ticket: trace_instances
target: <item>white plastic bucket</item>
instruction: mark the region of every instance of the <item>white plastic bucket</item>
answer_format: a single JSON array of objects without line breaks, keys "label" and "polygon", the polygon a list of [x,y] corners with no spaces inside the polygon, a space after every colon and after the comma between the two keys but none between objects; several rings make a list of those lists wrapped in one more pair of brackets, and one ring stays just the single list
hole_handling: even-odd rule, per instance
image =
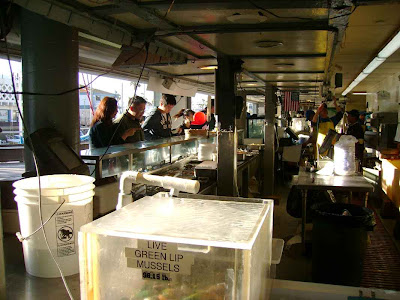
[{"label": "white plastic bucket", "polygon": [[203,143],[199,145],[198,152],[198,160],[201,161],[212,161],[212,155],[216,150],[216,145],[211,143]]},{"label": "white plastic bucket", "polygon": [[[55,212],[59,208],[53,217],[44,225],[48,242],[51,250],[65,276],[79,273],[78,246],[77,234],[81,226],[93,221],[93,212],[94,178],[81,175],[49,175],[40,177],[42,194],[41,201],[43,223],[47,221]],[[38,179],[34,177],[18,181],[13,184],[14,188],[15,200],[18,205],[18,212],[22,237],[27,237],[40,227],[39,212]],[[59,272],[47,249],[42,230],[39,231],[27,239],[23,241],[23,248],[26,271],[33,276],[48,278],[61,277]]]}]

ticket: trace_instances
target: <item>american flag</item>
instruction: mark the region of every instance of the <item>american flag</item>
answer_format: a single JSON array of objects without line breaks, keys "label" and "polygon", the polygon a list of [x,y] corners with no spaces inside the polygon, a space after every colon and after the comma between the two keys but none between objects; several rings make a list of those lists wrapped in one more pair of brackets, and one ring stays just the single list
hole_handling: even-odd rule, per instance
[{"label": "american flag", "polygon": [[284,105],[284,111],[298,111],[299,109],[299,93],[297,92],[293,92],[287,91],[285,92],[284,93],[284,97],[283,101]]}]

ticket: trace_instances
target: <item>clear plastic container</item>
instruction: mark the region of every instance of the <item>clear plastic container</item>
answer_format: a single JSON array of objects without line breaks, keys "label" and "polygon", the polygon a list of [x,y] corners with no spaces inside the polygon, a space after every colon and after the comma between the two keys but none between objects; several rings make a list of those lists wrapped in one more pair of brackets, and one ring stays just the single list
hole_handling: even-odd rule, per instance
[{"label": "clear plastic container", "polygon": [[357,140],[354,136],[348,135],[342,135],[339,140],[334,146],[334,170],[335,174],[340,175],[354,175],[356,172],[357,168],[356,168],[355,147]]},{"label": "clear plastic container", "polygon": [[231,299],[268,299],[271,287],[270,272],[272,252],[272,236],[273,202],[269,200],[257,203],[191,199],[162,197],[158,194],[153,197],[146,197],[126,206],[119,210],[82,227],[79,233],[79,244],[81,287],[81,299]]}]

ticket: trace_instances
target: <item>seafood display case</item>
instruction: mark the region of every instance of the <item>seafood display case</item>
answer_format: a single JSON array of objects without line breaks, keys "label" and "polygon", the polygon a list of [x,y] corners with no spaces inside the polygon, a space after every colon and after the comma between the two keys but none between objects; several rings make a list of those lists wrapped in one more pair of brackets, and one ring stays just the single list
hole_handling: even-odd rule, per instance
[{"label": "seafood display case", "polygon": [[198,144],[203,142],[214,143],[216,138],[214,137],[198,137],[186,138],[182,135],[169,138],[161,139],[150,141],[144,141],[135,143],[109,146],[109,149],[103,148],[90,149],[81,151],[81,157],[89,167],[90,173],[98,179],[118,175],[125,171],[133,170],[146,172],[157,169],[167,164],[171,164],[181,159],[197,153]]},{"label": "seafood display case", "polygon": [[81,295],[82,299],[183,299],[187,300],[202,299],[269,299],[271,285],[270,274],[272,248],[273,200],[248,199],[244,202],[194,199],[169,197],[167,193],[160,193],[152,197],[145,197],[82,227],[79,233],[79,242]]}]

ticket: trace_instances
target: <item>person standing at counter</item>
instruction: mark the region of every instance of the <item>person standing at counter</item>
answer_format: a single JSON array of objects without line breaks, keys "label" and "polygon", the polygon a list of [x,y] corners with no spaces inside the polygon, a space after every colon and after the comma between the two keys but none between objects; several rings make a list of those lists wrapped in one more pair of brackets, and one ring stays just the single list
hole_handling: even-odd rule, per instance
[{"label": "person standing at counter", "polygon": [[186,129],[190,129],[191,123],[193,121],[194,117],[194,111],[190,109],[182,109],[178,114],[174,116],[177,119],[183,116],[184,119],[183,120],[182,125],[178,128],[177,133],[179,135],[183,135],[185,134],[184,130]]},{"label": "person standing at counter", "polygon": [[348,112],[347,111],[348,128],[346,132],[347,135],[351,135],[355,137],[358,141],[355,146],[355,155],[358,160],[359,160],[361,164],[363,160],[364,150],[364,130],[361,125],[359,121],[359,111],[354,109]]},{"label": "person standing at counter", "polygon": [[315,114],[316,113],[312,110],[307,110],[305,113],[305,117],[307,122],[308,120],[310,123],[310,136],[307,141],[302,144],[303,147],[305,147],[310,144],[315,144],[316,142],[317,136],[317,132],[316,125],[317,124],[313,123],[313,118]]},{"label": "person standing at counter", "polygon": [[173,132],[171,130],[172,126],[172,119],[170,115],[172,108],[176,105],[176,101],[175,96],[168,94],[163,94],[158,107],[153,109],[145,120],[142,126],[146,140],[158,139],[162,138],[171,137]]},{"label": "person standing at counter", "polygon": [[113,143],[111,143],[111,139],[114,133],[115,128],[116,128],[113,124],[113,120],[116,115],[118,111],[117,100],[111,97],[104,97],[101,101],[96,110],[94,116],[92,120],[90,129],[89,133],[90,141],[90,148],[96,148],[107,147],[109,144],[115,144],[118,139],[116,137],[113,141]]},{"label": "person standing at counter", "polygon": [[359,116],[358,122],[359,122],[365,133],[366,129],[366,120],[365,122],[366,116],[366,112],[361,112]]},{"label": "person standing at counter", "polygon": [[[116,125],[120,122],[116,135],[119,140],[119,144],[124,143],[133,143],[144,140],[144,134],[140,124],[140,120],[142,119],[145,109],[147,101],[143,98],[139,96],[136,96],[131,105],[129,109],[126,113],[115,120]],[[132,99],[129,100],[132,101]]]},{"label": "person standing at counter", "polygon": [[[312,120],[313,123],[316,124],[318,131],[317,138],[317,142],[318,148],[321,146],[324,140],[330,129],[335,130],[336,125],[339,123],[343,116],[343,113],[341,109],[337,104],[335,96],[333,98],[333,102],[337,112],[333,117],[329,118],[328,111],[326,103],[322,103],[318,108]],[[327,153],[320,153],[320,155],[325,156]]]}]

